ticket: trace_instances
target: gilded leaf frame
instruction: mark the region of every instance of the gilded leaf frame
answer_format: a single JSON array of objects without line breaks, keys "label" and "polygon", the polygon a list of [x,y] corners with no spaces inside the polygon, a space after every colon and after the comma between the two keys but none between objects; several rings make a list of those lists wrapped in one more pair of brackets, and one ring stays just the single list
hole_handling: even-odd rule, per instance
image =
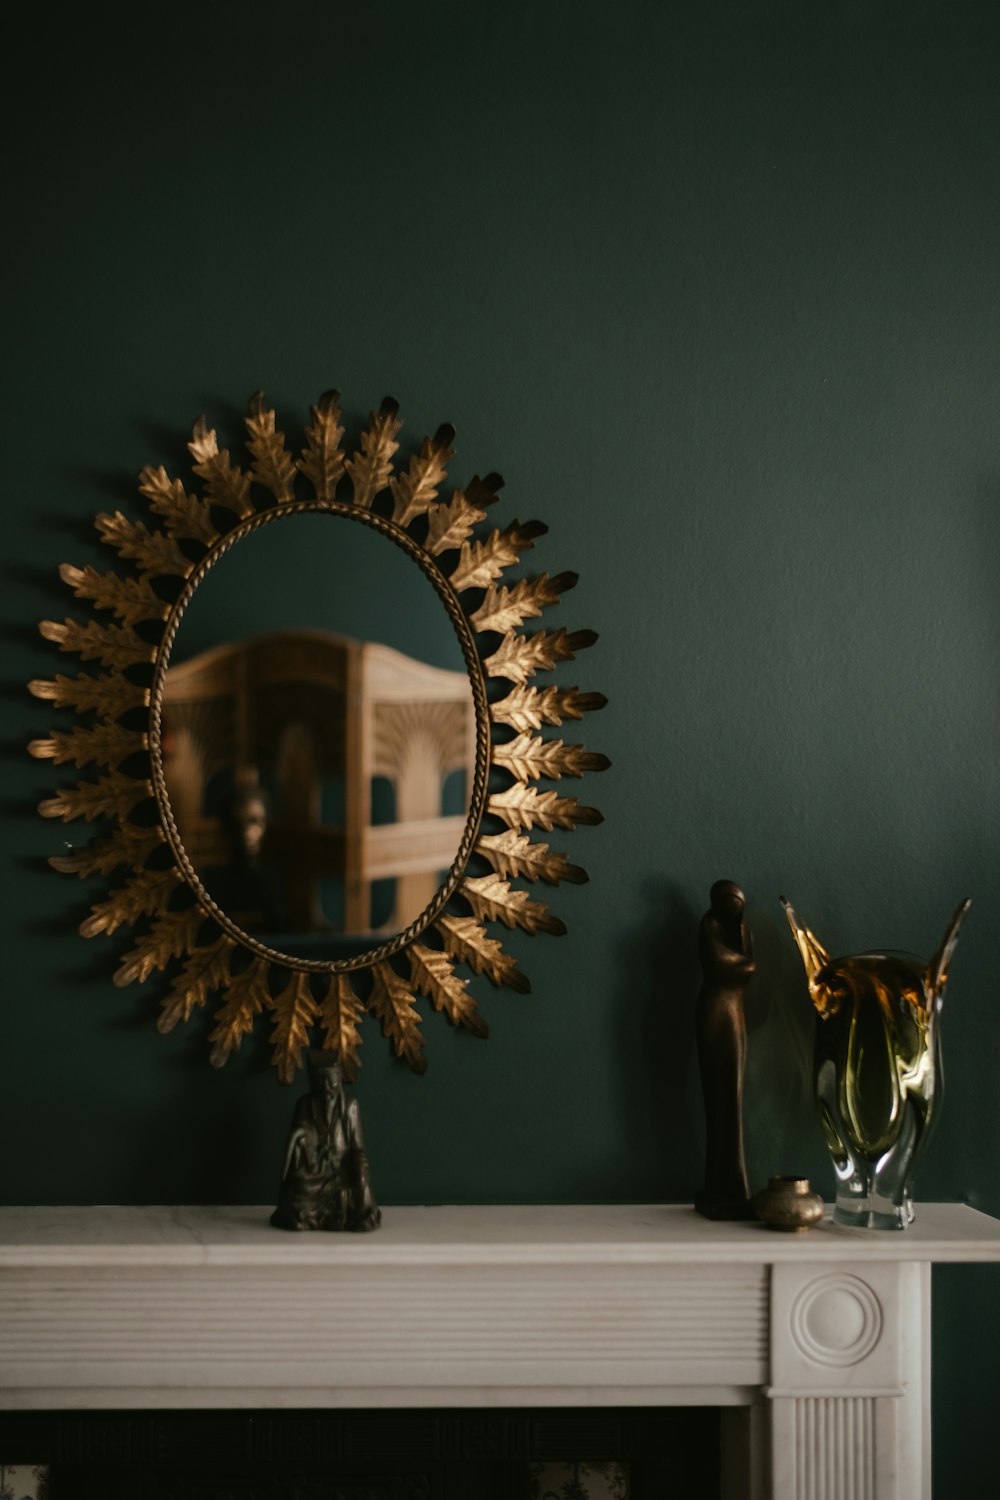
[{"label": "gilded leaf frame", "polygon": [[[523,993],[530,985],[491,927],[561,934],[565,924],[515,882],[581,882],[586,872],[529,835],[601,822],[598,810],[537,784],[606,769],[608,758],[542,732],[604,706],[603,694],[529,682],[537,672],[552,670],[597,639],[592,631],[524,630],[578,581],[573,573],[503,581],[547,528],[537,521],[480,531],[504,481],[494,473],[438,498],[451,459],[454,430],[445,424],[398,470],[393,467],[401,424],[396,401],[386,396],[351,453],[346,452],[339,394],[331,390],[313,406],[301,453],[293,455],[260,391],[251,400],[246,421],[250,466],[239,468],[201,417],[188,444],[198,485],[189,490],[162,467],[142,469],[138,486],[153,515],[149,527],[118,512],[95,519],[99,536],[130,569],[125,574],[63,564],[59,574],[92,618],[42,622],[40,632],[62,650],[108,670],[30,682],[32,694],[87,717],[83,726],[31,742],[34,757],[103,773],[59,790],[39,806],[43,816],[111,824],[93,841],[49,860],[55,869],[81,877],[126,874],[80,926],[85,938],[138,926],[141,930],[113,978],[121,986],[179,965],[161,1004],[158,1029],[167,1033],[217,995],[210,1062],[220,1068],[266,1012],[279,1079],[291,1083],[318,1024],[323,1046],[339,1056],[348,1079],[358,1072],[361,1016],[372,1012],[396,1054],[418,1073],[426,1068],[417,997],[480,1037],[488,1030],[459,967]],[[164,678],[183,613],[205,575],[238,541],[281,515],[319,511],[350,516],[397,543],[430,580],[452,621],[462,649],[476,711],[477,757],[468,820],[449,878],[431,904],[401,933],[355,959],[297,959],[268,948],[239,928],[206,892],[177,833],[163,777],[161,727]],[[370,969],[368,994],[357,993],[357,975]],[[490,697],[490,681],[507,684],[506,696]],[[474,856],[488,868],[482,876],[468,873]],[[156,819],[133,816],[153,802]]]}]

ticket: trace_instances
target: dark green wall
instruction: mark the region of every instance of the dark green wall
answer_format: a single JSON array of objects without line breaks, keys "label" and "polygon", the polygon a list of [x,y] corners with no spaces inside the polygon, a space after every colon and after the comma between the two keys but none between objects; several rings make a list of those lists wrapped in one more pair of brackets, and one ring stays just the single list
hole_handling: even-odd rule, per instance
[{"label": "dark green wall", "polygon": [[[996,967],[1000,868],[997,761],[1000,324],[1000,10],[987,3],[785,3],[289,4],[87,6],[25,24],[8,77],[7,373],[4,517],[5,944],[2,1198],[16,1202],[270,1200],[291,1096],[272,1081],[262,1045],[217,1075],[207,1066],[207,1016],[164,1040],[153,1033],[154,994],[112,988],[112,945],[75,938],[84,890],[43,867],[61,832],[30,812],[56,779],[22,749],[53,720],[22,688],[55,665],[33,622],[66,610],[55,565],[96,559],[88,522],[97,510],[131,505],[141,464],[181,465],[186,427],[202,409],[234,440],[248,394],[262,384],[293,431],[321,390],[338,385],[357,419],[388,390],[399,398],[412,442],[447,418],[458,428],[456,475],[502,470],[505,513],[550,523],[537,566],[582,574],[563,618],[602,632],[578,679],[613,699],[587,733],[616,763],[591,789],[608,822],[571,840],[593,881],[558,896],[570,937],[518,942],[534,994],[483,996],[493,1035],[485,1046],[429,1020],[429,1075],[409,1076],[370,1035],[360,1091],[380,1195],[386,1202],[689,1199],[698,1181],[701,1132],[691,1033],[695,926],[712,879],[729,874],[747,885],[761,966],[752,1008],[748,1123],[751,1176],[801,1168],[829,1186],[806,1084],[810,1016],[776,898],[784,891],[834,949],[887,943],[929,953],[959,896],[975,899],[954,967],[947,1019],[948,1105],[917,1184],[920,1198],[962,1198],[1000,1214]],[[971,1496],[995,1474],[990,1426],[1000,1392],[996,1270],[939,1274],[935,1387],[939,1496]]]}]

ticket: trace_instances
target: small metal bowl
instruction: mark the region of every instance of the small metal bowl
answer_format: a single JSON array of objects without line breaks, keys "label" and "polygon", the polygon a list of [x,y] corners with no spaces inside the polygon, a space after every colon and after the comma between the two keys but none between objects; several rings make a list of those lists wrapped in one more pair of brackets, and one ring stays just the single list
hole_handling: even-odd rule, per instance
[{"label": "small metal bowl", "polygon": [[778,1175],[769,1177],[768,1186],[753,1197],[752,1204],[755,1213],[769,1228],[787,1232],[803,1232],[809,1230],[824,1217],[824,1203],[819,1194],[813,1192],[808,1178],[789,1175]]}]

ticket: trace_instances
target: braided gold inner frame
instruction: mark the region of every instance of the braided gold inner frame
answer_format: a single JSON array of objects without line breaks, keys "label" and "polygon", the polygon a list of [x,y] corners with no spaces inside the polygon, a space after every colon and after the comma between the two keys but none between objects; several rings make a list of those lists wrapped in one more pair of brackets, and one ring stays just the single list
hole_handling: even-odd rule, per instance
[{"label": "braided gold inner frame", "polygon": [[[192,572],[167,619],[151,690],[149,743],[153,785],[162,825],[177,864],[203,909],[238,942],[277,965],[315,972],[333,972],[367,968],[399,951],[429,927],[454,894],[463,877],[482,822],[490,763],[490,720],[482,665],[476,650],[474,636],[456,594],[428,554],[405,531],[377,513],[337,502],[293,501],[253,515],[222,537]],[[462,839],[446,880],[426,908],[400,933],[356,957],[338,960],[306,960],[271,949],[236,924],[213,899],[191,863],[175,823],[163,772],[161,727],[164,688],[173,645],[187,607],[205,576],[236,543],[262,527],[290,515],[306,513],[334,514],[363,524],[395,543],[421,568],[446,608],[457,635],[469,677],[476,718],[476,760],[467,818]]]},{"label": "braided gold inner frame", "polygon": [[[301,453],[292,454],[260,392],[252,398],[246,423],[250,464],[237,467],[201,418],[188,445],[198,486],[190,490],[160,468],[144,467],[138,485],[153,514],[149,526],[118,514],[97,516],[98,533],[126,564],[125,574],[63,565],[60,575],[93,617],[42,622],[41,633],[60,648],[108,670],[29,683],[34,696],[86,716],[82,726],[31,742],[33,756],[96,771],[41,803],[43,816],[101,823],[99,837],[49,861],[63,873],[114,878],[115,885],[80,927],[84,937],[138,929],[113,978],[119,986],[172,972],[156,1025],[165,1033],[216,997],[210,1061],[220,1067],[266,1013],[279,1079],[291,1082],[319,1027],[322,1046],[339,1056],[348,1078],[358,1071],[362,1015],[372,1013],[397,1054],[419,1073],[426,1069],[418,996],[478,1037],[488,1030],[459,967],[523,993],[530,985],[492,927],[561,934],[565,925],[515,882],[582,882],[585,871],[530,834],[601,822],[601,813],[542,784],[606,768],[607,758],[544,732],[605,705],[603,694],[529,682],[536,673],[552,670],[597,639],[593,632],[523,628],[577,583],[572,572],[501,582],[547,529],[537,522],[480,530],[503,482],[495,473],[438,497],[452,456],[453,428],[441,426],[400,469],[393,466],[400,421],[396,402],[387,396],[350,453],[344,449],[339,395],[329,391],[313,406]],[[164,785],[160,733],[163,686],[173,641],[187,605],[206,573],[238,540],[281,515],[320,511],[351,517],[394,541],[421,567],[441,598],[459,637],[476,709],[477,755],[468,819],[448,880],[419,918],[391,940],[352,960],[299,960],[269,949],[245,933],[208,895],[179,839]],[[160,580],[183,580],[174,602],[165,597]],[[490,701],[486,680],[507,684],[506,694]],[[350,486],[350,500],[335,498],[339,486]],[[472,859],[485,873],[469,874]]]}]

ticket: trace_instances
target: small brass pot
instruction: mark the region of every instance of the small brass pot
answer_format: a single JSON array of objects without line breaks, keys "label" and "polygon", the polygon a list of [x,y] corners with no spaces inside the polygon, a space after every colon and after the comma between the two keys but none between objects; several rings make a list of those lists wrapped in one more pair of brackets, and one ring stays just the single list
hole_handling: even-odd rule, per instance
[{"label": "small brass pot", "polygon": [[768,1186],[753,1197],[752,1205],[756,1214],[769,1228],[789,1232],[804,1232],[823,1220],[824,1204],[820,1195],[812,1191],[809,1180],[803,1177],[778,1175],[769,1177]]}]

